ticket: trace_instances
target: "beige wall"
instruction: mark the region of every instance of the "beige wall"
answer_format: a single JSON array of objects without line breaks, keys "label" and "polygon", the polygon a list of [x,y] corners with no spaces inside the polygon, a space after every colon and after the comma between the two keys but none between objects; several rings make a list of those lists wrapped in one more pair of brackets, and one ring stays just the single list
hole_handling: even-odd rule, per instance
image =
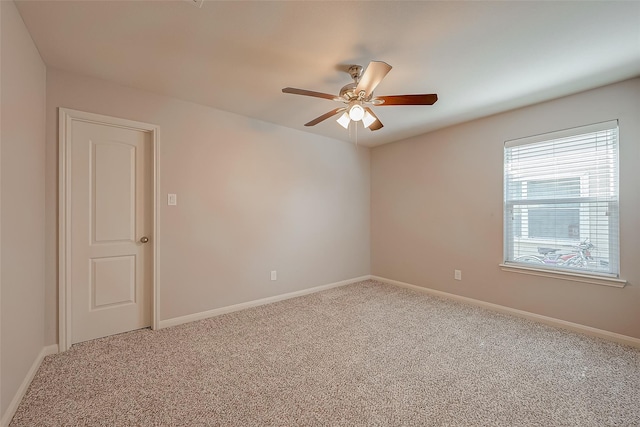
[{"label": "beige wall", "polygon": [[[47,282],[46,295],[47,343],[57,343],[57,107],[64,107],[160,125],[161,239],[161,266],[160,313],[163,320],[366,275],[370,272],[369,211],[369,149],[273,125],[199,105],[128,88],[103,81],[49,69],[47,73]],[[167,193],[177,193],[179,206],[166,206]],[[278,281],[270,281],[270,270],[278,270]]]},{"label": "beige wall", "polygon": [[[640,194],[640,78],[452,127],[374,149],[371,154],[372,248],[372,274],[387,278],[477,299],[635,337],[640,338]],[[620,135],[620,182],[621,276],[630,283],[623,289],[504,272],[499,269],[503,254],[502,208],[503,141],[613,119],[619,119]],[[454,269],[462,270],[462,281],[454,281]]]},{"label": "beige wall", "polygon": [[0,5],[1,11],[1,110],[1,191],[1,239],[0,278],[2,298],[1,303],[1,368],[0,415],[4,416],[7,408],[44,345],[44,224],[45,218],[44,199],[45,135],[45,92],[46,73],[45,66],[13,2],[1,1]]}]

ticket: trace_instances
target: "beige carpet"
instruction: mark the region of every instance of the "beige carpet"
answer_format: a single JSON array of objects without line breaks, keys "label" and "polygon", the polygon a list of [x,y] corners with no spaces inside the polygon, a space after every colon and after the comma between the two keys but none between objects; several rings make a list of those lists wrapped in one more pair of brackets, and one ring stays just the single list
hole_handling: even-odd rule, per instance
[{"label": "beige carpet", "polygon": [[142,330],[76,345],[66,353],[46,357],[10,426],[478,426],[640,426],[640,350],[630,348],[385,284],[369,281],[158,331]]}]

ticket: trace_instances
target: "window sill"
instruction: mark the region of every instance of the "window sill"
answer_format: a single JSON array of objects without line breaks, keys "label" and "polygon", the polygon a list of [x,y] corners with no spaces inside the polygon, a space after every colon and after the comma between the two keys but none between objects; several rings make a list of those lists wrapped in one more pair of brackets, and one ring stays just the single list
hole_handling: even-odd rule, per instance
[{"label": "window sill", "polygon": [[596,275],[592,275],[576,273],[564,271],[556,271],[512,264],[499,264],[499,267],[504,271],[523,274],[546,277],[598,285],[620,288],[624,288],[628,281],[619,278]]}]

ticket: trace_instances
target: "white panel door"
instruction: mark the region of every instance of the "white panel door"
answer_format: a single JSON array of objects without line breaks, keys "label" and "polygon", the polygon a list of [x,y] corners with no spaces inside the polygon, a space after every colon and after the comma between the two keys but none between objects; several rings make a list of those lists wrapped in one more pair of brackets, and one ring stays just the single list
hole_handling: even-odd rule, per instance
[{"label": "white panel door", "polygon": [[152,140],[149,132],[97,123],[74,120],[71,131],[70,175],[71,187],[71,344],[146,327],[151,325],[152,247],[150,243],[153,217],[152,206]]}]

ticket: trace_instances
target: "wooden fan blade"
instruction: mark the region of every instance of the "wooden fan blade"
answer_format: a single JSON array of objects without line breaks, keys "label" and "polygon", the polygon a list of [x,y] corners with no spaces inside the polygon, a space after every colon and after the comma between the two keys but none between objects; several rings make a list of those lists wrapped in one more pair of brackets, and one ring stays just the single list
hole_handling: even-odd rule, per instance
[{"label": "wooden fan blade", "polygon": [[376,121],[372,123],[369,127],[370,130],[373,131],[381,129],[383,125],[380,120],[375,114],[371,108],[365,106],[365,110],[371,114],[376,120]]},{"label": "wooden fan blade", "polygon": [[313,126],[337,114],[346,110],[346,108],[342,107],[344,108],[337,108],[326,113],[307,123],[303,126]]},{"label": "wooden fan blade", "polygon": [[438,99],[437,94],[415,94],[413,95],[402,95],[382,96],[376,97],[376,99],[384,101],[382,104],[377,104],[377,106],[402,105],[433,105]]},{"label": "wooden fan blade", "polygon": [[371,61],[361,78],[356,88],[355,94],[365,91],[365,98],[369,96],[374,91],[377,86],[392,68],[389,64],[381,61]]},{"label": "wooden fan blade", "polygon": [[288,87],[282,89],[282,92],[285,93],[300,95],[315,97],[333,100],[336,96],[334,95],[318,92],[307,90]]}]

